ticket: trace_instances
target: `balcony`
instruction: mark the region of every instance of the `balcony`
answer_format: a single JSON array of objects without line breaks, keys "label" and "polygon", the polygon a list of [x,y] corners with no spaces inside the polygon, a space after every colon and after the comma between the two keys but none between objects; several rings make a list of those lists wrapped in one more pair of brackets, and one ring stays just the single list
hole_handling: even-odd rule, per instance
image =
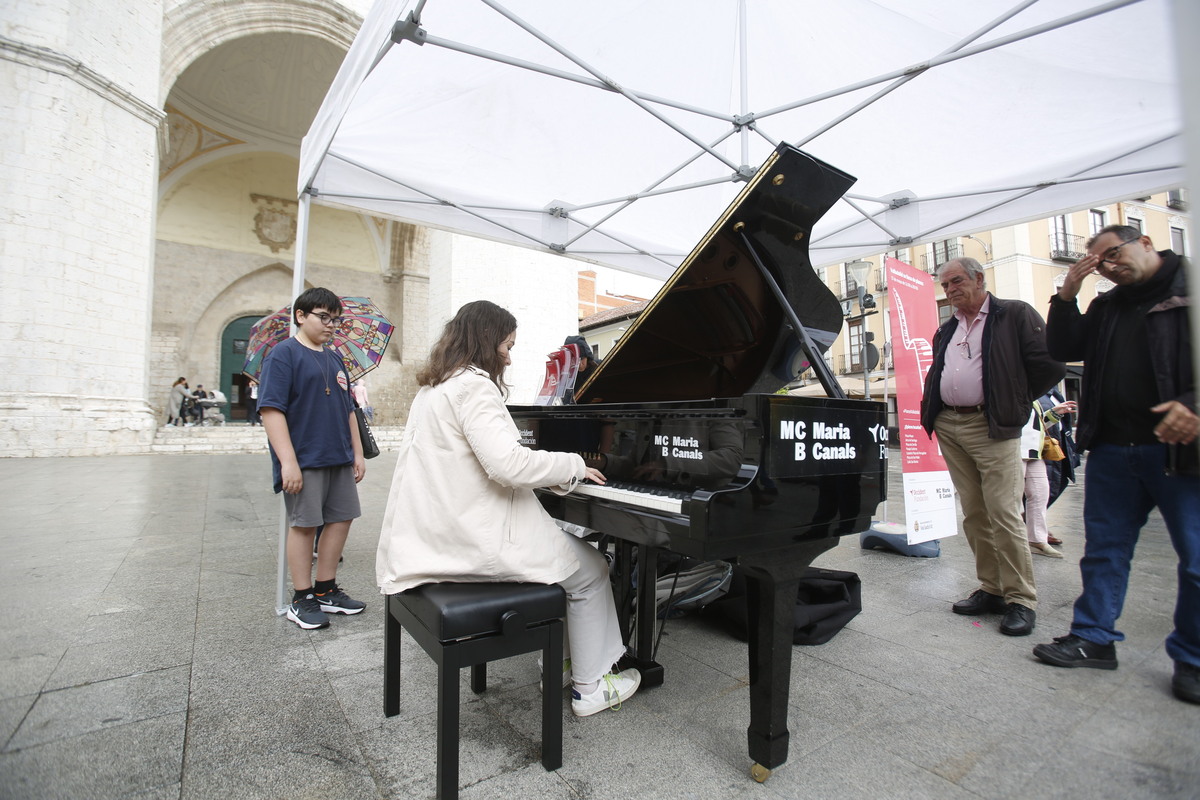
[{"label": "balcony", "polygon": [[1058,262],[1073,263],[1086,256],[1086,237],[1056,232],[1050,234],[1049,243],[1051,259]]},{"label": "balcony", "polygon": [[939,243],[935,246],[932,258],[927,254],[921,255],[921,270],[933,275],[939,267],[947,262],[966,256],[961,244],[948,242],[944,244]]},{"label": "balcony", "polygon": [[842,299],[857,299],[858,283],[854,280],[849,278],[837,283],[837,296]]}]

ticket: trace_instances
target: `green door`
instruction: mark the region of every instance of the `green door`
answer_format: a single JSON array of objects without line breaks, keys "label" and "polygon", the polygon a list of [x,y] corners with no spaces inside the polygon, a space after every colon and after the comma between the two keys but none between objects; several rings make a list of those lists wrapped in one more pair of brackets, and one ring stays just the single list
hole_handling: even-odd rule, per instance
[{"label": "green door", "polygon": [[222,410],[228,420],[246,421],[247,411],[244,401],[247,381],[242,373],[251,326],[262,317],[250,316],[236,319],[227,326],[222,336],[220,360],[220,389],[229,400],[229,407]]}]

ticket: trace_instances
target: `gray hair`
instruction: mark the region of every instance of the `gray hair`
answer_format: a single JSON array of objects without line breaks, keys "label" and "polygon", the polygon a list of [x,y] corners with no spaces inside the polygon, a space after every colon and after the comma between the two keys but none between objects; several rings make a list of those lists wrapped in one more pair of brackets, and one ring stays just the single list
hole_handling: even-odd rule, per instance
[{"label": "gray hair", "polygon": [[[946,262],[939,266],[936,271],[937,282],[941,282],[944,272],[951,267],[955,265],[961,266],[965,271],[968,278],[973,281],[984,274],[983,267],[976,259],[968,257],[960,257]],[[986,279],[983,287],[986,287]]]}]

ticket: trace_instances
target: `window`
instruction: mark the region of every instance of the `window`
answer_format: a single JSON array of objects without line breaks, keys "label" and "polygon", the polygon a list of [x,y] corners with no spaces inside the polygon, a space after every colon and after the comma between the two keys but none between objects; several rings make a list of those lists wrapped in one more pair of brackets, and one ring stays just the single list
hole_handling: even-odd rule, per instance
[{"label": "window", "polygon": [[1135,228],[1142,236],[1145,233],[1143,220],[1136,217],[1130,217],[1126,219],[1126,224]]},{"label": "window", "polygon": [[1171,245],[1171,249],[1177,254],[1183,256],[1187,256],[1186,241],[1185,233],[1184,229],[1172,226],[1170,229]]},{"label": "window", "polygon": [[1051,218],[1050,249],[1051,258],[1056,261],[1074,262],[1086,255],[1084,237],[1070,234],[1068,230],[1068,220],[1066,216],[1061,215]]},{"label": "window", "polygon": [[954,310],[953,306],[948,301],[943,299],[938,302],[938,323],[939,327],[947,322],[952,317]]},{"label": "window", "polygon": [[955,258],[958,254],[958,250],[957,243],[950,240],[944,240],[932,244],[934,255],[934,262],[935,266],[939,266]]},{"label": "window", "polygon": [[862,369],[861,364],[862,339],[863,327],[862,321],[859,320],[854,322],[850,323],[848,331],[849,335],[849,343],[850,353],[848,359],[849,367],[850,371],[859,371]]},{"label": "window", "polygon": [[1052,250],[1059,251],[1064,251],[1068,249],[1068,235],[1067,218],[1064,214],[1051,218],[1051,225],[1052,229],[1051,234]]},{"label": "window", "polygon": [[1056,237],[1065,238],[1068,232],[1067,219],[1066,215],[1060,215],[1052,218],[1053,233],[1054,233]]},{"label": "window", "polygon": [[1172,209],[1179,210],[1187,210],[1188,206],[1186,193],[1183,189],[1173,190],[1168,192],[1167,206]]},{"label": "window", "polygon": [[1091,236],[1094,236],[1107,225],[1107,214],[1105,210],[1092,209],[1089,213],[1089,231]]}]

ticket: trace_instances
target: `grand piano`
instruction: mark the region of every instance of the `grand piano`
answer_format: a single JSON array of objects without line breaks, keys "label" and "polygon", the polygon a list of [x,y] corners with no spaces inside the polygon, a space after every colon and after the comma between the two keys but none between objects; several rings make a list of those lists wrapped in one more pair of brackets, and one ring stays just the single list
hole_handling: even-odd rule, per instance
[{"label": "grand piano", "polygon": [[[886,491],[887,451],[886,413],[883,403],[847,399],[822,357],[843,325],[842,305],[818,277],[807,254],[812,225],[854,184],[854,178],[784,143],[772,154],[594,372],[573,393],[574,404],[509,407],[527,447],[577,452],[609,478],[605,486],[585,484],[563,498],[549,491],[538,493],[551,515],[584,531],[596,531],[617,541],[617,575],[633,576],[632,558],[640,575],[656,576],[659,557],[665,550],[698,559],[730,561],[746,578],[749,631],[750,720],[748,741],[754,779],[763,781],[787,759],[793,613],[800,578],[814,559],[844,536],[866,530]],[[643,672],[643,688],[662,684],[665,669],[654,661],[655,592],[617,588],[631,663]],[[775,393],[806,369],[812,369],[828,397],[798,397]]]}]

